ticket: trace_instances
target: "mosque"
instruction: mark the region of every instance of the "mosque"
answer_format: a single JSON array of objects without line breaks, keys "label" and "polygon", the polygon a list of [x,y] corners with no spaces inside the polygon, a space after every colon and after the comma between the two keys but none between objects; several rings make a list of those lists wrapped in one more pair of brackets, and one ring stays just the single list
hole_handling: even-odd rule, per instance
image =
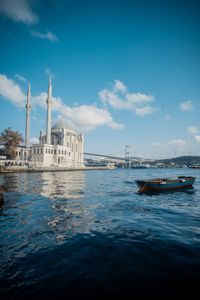
[{"label": "mosque", "polygon": [[31,101],[31,94],[30,83],[28,87],[26,109],[26,118],[25,141],[25,146],[21,146],[16,149],[16,160],[18,161],[27,162],[37,167],[48,167],[53,166],[68,167],[72,167],[76,168],[84,166],[83,159],[83,148],[84,140],[82,134],[78,134],[73,130],[71,129],[62,121],[52,126],[51,125],[52,94],[52,84],[50,76],[48,87],[47,100],[46,98],[47,107],[46,128],[46,132],[44,135],[42,130],[40,131],[39,142],[38,144],[32,144],[30,147],[30,123]]}]

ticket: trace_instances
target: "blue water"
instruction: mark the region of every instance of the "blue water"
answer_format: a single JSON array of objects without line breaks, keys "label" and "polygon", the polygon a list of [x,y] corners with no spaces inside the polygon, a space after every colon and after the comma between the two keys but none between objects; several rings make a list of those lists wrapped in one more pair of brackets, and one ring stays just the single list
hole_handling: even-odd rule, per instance
[{"label": "blue water", "polygon": [[[188,169],[145,169],[141,170],[115,169],[116,170],[65,172],[53,173],[9,174],[0,176],[0,184],[5,184],[9,190],[5,195],[5,204],[0,210],[0,299],[108,299],[118,296],[122,299],[146,299],[152,296],[160,299],[173,297],[177,298],[183,294],[191,299],[195,292],[199,293],[200,273],[200,170]],[[139,194],[134,179],[176,176],[179,175],[191,175],[197,177],[193,188],[180,191],[146,195]]]}]

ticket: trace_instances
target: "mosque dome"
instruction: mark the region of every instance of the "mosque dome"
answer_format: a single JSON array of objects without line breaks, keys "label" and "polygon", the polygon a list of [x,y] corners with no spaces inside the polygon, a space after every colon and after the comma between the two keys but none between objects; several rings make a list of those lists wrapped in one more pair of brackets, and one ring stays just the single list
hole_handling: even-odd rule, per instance
[{"label": "mosque dome", "polygon": [[58,121],[52,128],[52,130],[64,129],[72,131],[74,131],[72,127],[67,124],[62,120]]}]

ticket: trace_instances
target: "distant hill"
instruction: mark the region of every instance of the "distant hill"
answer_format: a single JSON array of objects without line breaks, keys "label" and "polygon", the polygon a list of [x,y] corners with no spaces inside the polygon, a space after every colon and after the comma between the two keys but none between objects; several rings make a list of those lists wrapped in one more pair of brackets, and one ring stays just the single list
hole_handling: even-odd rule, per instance
[{"label": "distant hill", "polygon": [[168,164],[173,163],[179,165],[185,165],[189,166],[193,164],[200,164],[200,156],[181,156],[179,157],[172,158],[166,159],[161,159],[154,161],[157,163],[163,163]]}]

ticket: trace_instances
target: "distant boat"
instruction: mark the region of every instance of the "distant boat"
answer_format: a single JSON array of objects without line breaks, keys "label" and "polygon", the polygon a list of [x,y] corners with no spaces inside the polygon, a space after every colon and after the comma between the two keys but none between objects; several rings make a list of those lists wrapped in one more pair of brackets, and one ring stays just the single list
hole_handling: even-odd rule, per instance
[{"label": "distant boat", "polygon": [[108,163],[107,166],[109,169],[115,169],[116,167],[114,163]]},{"label": "distant boat", "polygon": [[135,181],[139,188],[139,192],[159,191],[172,190],[180,189],[183,188],[187,188],[192,187],[195,181],[195,177],[179,176],[175,178],[158,178],[147,180],[135,180]]},{"label": "distant boat", "polygon": [[132,165],[131,168],[134,169],[146,169],[150,168],[150,165],[144,164],[135,164],[137,165]]},{"label": "distant boat", "polygon": [[87,167],[103,167],[111,169],[115,169],[116,168],[115,164],[110,162],[104,161],[88,161],[86,164]]},{"label": "distant boat", "polygon": [[189,168],[200,169],[200,164],[194,164],[190,166],[189,167]]}]

